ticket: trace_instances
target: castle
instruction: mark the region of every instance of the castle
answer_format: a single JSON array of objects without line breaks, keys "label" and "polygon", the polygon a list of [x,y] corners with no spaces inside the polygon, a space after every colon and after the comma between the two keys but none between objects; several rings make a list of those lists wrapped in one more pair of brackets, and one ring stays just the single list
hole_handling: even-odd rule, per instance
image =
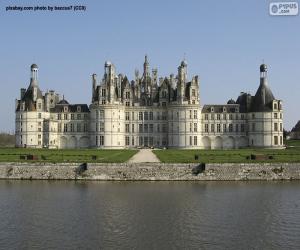
[{"label": "castle", "polygon": [[90,105],[82,104],[71,104],[52,90],[42,93],[38,83],[38,68],[36,64],[31,65],[31,75],[30,84],[27,89],[21,88],[20,100],[16,100],[16,117],[15,121],[16,147],[53,148],[95,148],[104,149],[109,148],[160,147],[190,149],[225,149],[251,147],[278,148],[283,148],[283,118],[282,101],[275,99],[267,82],[267,67],[264,63],[260,67],[260,84],[255,96],[242,92],[235,101],[231,99],[225,105],[200,105],[199,88],[199,76],[194,76],[189,80],[187,73],[187,63],[184,59],[179,65],[177,76],[172,75],[159,79],[157,69],[150,70],[147,56],[145,56],[142,74],[135,70],[135,78],[132,82],[125,76],[117,73],[114,65],[110,62],[105,62],[103,78],[98,82],[96,74],[92,74],[92,100]]}]

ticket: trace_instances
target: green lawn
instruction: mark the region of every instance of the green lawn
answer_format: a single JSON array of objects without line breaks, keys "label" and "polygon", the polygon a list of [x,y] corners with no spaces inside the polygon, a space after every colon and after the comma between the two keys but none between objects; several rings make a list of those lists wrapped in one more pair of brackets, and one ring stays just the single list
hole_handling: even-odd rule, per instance
[{"label": "green lawn", "polygon": [[[162,150],[154,150],[154,152],[161,161],[167,163],[194,163],[198,162],[213,163],[228,163],[267,162],[300,162],[300,141],[286,141],[289,148],[280,150],[266,149],[256,149],[252,148],[231,150],[178,150],[174,149]],[[260,160],[255,160],[247,159],[251,154],[260,155],[270,156],[274,159]],[[195,160],[195,155],[198,155],[198,160]]]},{"label": "green lawn", "polygon": [[[67,150],[45,149],[11,148],[0,148],[0,162],[48,162],[80,162],[78,163],[87,162],[91,162],[116,163],[125,162],[135,154],[138,150],[107,150],[85,149],[73,149]],[[28,155],[34,155],[38,157],[38,160],[27,160],[19,159]]]}]

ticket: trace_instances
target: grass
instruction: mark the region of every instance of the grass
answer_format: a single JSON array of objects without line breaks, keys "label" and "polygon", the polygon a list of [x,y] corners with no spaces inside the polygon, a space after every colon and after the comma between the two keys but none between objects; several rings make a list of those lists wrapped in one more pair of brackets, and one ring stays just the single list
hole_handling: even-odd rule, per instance
[{"label": "grass", "polygon": [[[80,163],[84,162],[113,163],[118,163],[125,162],[133,156],[138,150],[108,150],[86,149],[67,149],[63,150],[51,149],[46,149],[12,148],[0,148],[0,162],[54,162],[52,163],[61,162],[76,162]],[[20,159],[20,156],[25,156],[27,155],[34,155],[38,157],[38,160],[30,160]]]},{"label": "grass", "polygon": [[[160,160],[161,162],[170,163],[195,163],[199,162],[210,163],[243,163],[268,162],[300,162],[300,141],[287,141],[289,148],[280,150],[278,149],[257,149],[253,148],[230,150],[178,150],[174,149],[162,150],[155,150],[154,152]],[[253,160],[247,159],[251,154],[260,155],[272,156],[273,159],[261,160]],[[198,160],[195,159],[195,155],[199,156]]]}]

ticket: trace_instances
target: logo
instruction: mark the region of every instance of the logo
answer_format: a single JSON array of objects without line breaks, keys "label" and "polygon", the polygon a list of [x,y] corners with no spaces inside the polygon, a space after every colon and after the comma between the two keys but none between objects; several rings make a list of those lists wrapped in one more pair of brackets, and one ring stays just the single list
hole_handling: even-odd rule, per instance
[{"label": "logo", "polygon": [[270,15],[283,16],[289,16],[298,15],[298,3],[296,2],[271,2],[269,6],[269,13]]}]

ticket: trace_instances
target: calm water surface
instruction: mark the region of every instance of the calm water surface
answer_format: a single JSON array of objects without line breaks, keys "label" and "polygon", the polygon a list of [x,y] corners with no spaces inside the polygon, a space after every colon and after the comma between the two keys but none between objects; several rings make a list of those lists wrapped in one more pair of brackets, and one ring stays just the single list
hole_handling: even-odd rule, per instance
[{"label": "calm water surface", "polygon": [[0,249],[7,249],[300,249],[300,182],[119,182],[23,181],[0,181]]}]

